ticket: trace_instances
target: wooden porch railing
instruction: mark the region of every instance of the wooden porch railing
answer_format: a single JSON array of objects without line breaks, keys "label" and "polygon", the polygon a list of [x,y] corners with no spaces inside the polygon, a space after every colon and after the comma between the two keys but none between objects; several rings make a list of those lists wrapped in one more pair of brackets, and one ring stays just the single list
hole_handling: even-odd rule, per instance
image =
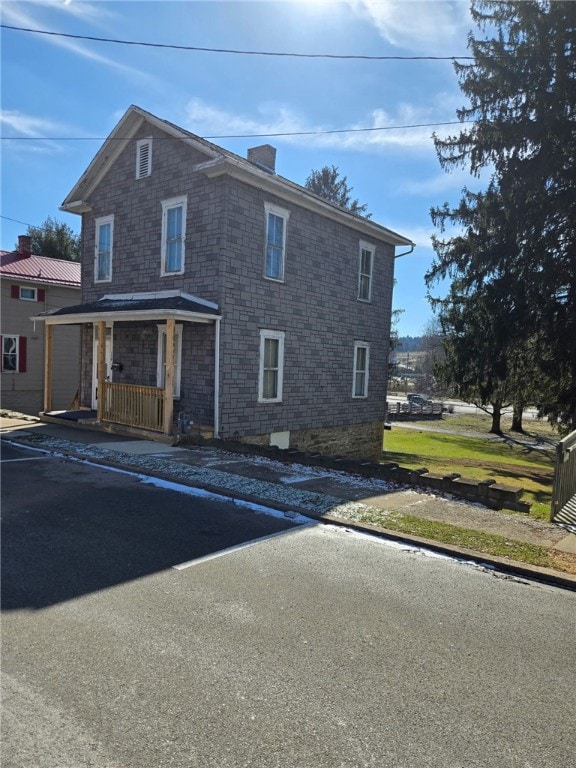
[{"label": "wooden porch railing", "polygon": [[101,420],[108,422],[157,431],[163,431],[164,389],[158,387],[123,384],[105,381],[103,383]]}]

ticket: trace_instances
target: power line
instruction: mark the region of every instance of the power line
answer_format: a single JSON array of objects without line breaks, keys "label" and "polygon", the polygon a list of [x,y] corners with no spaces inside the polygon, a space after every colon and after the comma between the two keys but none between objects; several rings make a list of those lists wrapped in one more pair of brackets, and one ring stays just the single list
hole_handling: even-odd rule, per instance
[{"label": "power line", "polygon": [[472,56],[396,56],[385,55],[381,56],[361,55],[329,54],[320,54],[245,50],[178,45],[108,38],[51,31],[0,24],[0,28],[16,31],[97,42],[146,47],[198,52],[253,56],[282,57],[313,59],[384,61],[440,61],[475,60]]},{"label": "power line", "polygon": [[[264,138],[337,134],[371,132],[412,129],[416,128],[437,127],[449,125],[460,125],[473,122],[466,120],[415,124],[393,126],[340,129],[332,129],[309,131],[277,132],[271,133],[233,134],[213,135],[198,137],[206,140],[225,139]],[[14,137],[0,136],[0,140],[14,141],[103,141],[107,139],[118,141],[125,141],[134,137],[49,137],[45,136],[37,137]],[[174,137],[156,137],[155,140],[179,140]]]},{"label": "power line", "polygon": [[0,214],[0,218],[16,223],[22,224],[29,227],[34,227],[35,225],[8,217]]}]

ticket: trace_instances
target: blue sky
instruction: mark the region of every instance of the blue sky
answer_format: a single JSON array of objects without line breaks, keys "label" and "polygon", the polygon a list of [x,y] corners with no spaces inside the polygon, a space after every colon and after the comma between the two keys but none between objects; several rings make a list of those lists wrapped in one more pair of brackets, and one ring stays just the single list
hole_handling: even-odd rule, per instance
[{"label": "blue sky", "polygon": [[[28,224],[39,225],[50,215],[79,231],[81,218],[59,211],[59,206],[128,106],[133,103],[245,157],[247,147],[269,142],[278,148],[276,172],[302,185],[312,170],[336,164],[361,203],[366,203],[375,221],[412,239],[418,245],[412,255],[397,260],[394,307],[404,310],[398,326],[400,335],[420,335],[432,315],[423,278],[432,260],[430,207],[459,199],[463,186],[479,186],[464,170],[448,174],[441,169],[431,139],[432,130],[446,136],[458,126],[250,138],[218,138],[228,136],[393,127],[456,120],[456,109],[466,104],[449,61],[389,61],[291,58],[173,50],[89,41],[1,29],[2,218],[1,249],[11,250]],[[467,56],[467,35],[472,27],[467,0],[360,0],[283,2],[239,0],[175,0],[10,2],[1,1],[2,24],[93,37],[220,49],[368,56]]]}]

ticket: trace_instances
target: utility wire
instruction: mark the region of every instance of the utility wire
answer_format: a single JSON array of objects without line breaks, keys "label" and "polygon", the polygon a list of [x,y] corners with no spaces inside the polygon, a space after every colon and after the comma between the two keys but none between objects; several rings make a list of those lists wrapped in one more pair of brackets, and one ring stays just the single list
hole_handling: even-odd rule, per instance
[{"label": "utility wire", "polygon": [[250,56],[287,57],[313,59],[386,61],[440,61],[475,60],[473,56],[395,56],[385,55],[381,56],[359,55],[324,54],[260,51],[202,47],[167,44],[99,37],[58,32],[0,24],[0,28],[16,31],[97,42],[165,49]]},{"label": "utility wire", "polygon": [[[380,127],[373,127],[342,129],[330,129],[324,130],[266,133],[238,134],[213,135],[198,137],[206,140],[223,139],[261,138],[335,134],[400,130],[417,128],[434,127],[449,125],[460,125],[464,123],[469,123],[475,121],[449,121],[440,122]],[[14,141],[103,141],[107,139],[118,141],[125,141],[134,137],[49,137],[45,136],[37,137],[14,137],[0,136],[0,140]],[[156,137],[155,140],[179,140],[169,136],[165,137]]]},{"label": "utility wire", "polygon": [[16,223],[22,224],[29,227],[34,227],[35,225],[8,217],[0,214],[0,218],[9,221]]}]

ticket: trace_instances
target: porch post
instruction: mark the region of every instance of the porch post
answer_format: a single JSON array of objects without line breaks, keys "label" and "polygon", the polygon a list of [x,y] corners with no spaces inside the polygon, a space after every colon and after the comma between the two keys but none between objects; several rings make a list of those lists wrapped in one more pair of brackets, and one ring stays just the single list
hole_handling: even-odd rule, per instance
[{"label": "porch post", "polygon": [[97,390],[98,394],[97,403],[97,421],[101,421],[104,413],[104,383],[106,376],[106,321],[98,321],[98,354],[97,377]]},{"label": "porch post", "polygon": [[166,318],[166,350],[164,388],[163,432],[168,435],[172,433],[174,383],[174,352],[175,322],[174,318]]},{"label": "porch post", "polygon": [[220,433],[219,411],[220,405],[220,331],[221,329],[220,324],[221,320],[218,317],[215,322],[215,359],[214,382],[214,437],[219,439]]},{"label": "porch post", "polygon": [[44,362],[44,411],[45,413],[51,410],[52,406],[52,352],[53,326],[45,322],[45,329]]}]

